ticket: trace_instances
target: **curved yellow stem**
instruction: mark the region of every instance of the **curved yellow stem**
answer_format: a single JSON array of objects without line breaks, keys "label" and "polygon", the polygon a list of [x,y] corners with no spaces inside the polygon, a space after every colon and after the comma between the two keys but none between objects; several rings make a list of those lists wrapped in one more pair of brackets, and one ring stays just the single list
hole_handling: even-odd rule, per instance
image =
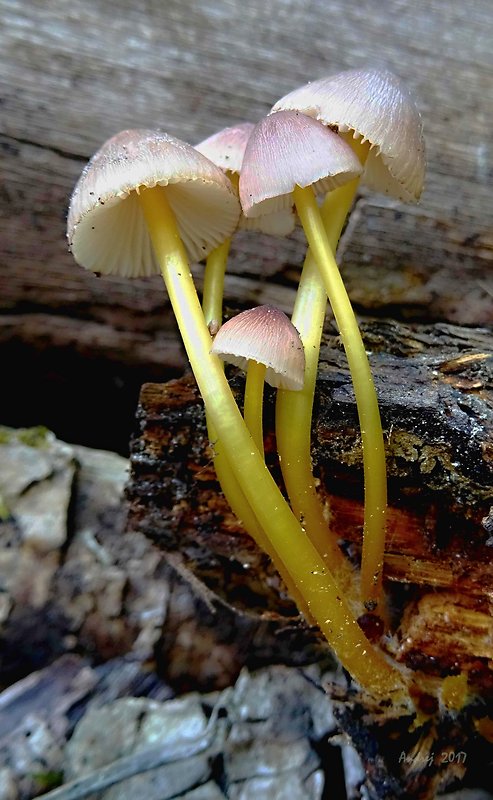
[{"label": "curved yellow stem", "polygon": [[[248,533],[259,545],[266,552],[270,555],[270,544],[253,511],[230,465],[225,451],[209,413],[206,409],[206,420],[209,440],[212,446],[214,465],[218,482],[225,497],[232,511]],[[205,321],[207,325],[214,320],[221,323],[224,285],[224,278],[231,241],[229,238],[208,256],[205,269],[202,306]],[[300,602],[292,586],[291,587],[293,598]]]},{"label": "curved yellow stem", "polygon": [[385,520],[387,501],[387,483],[384,442],[377,397],[367,356],[352,308],[323,225],[312,188],[295,187],[294,199],[308,242],[321,273],[346,352],[354,388],[362,437],[365,492],[365,511],[361,575],[361,586],[362,598],[367,608],[374,609],[381,598],[383,565],[385,541]]},{"label": "curved yellow stem", "polygon": [[[209,439],[212,445],[214,465],[218,481],[227,501],[236,517],[241,521],[245,528],[256,541],[261,538],[263,533],[239,484],[231,468],[225,452],[209,414],[206,409],[206,419]],[[205,268],[202,307],[207,326],[213,321],[222,322],[222,314],[224,279],[231,241],[229,237],[218,247],[210,253],[207,259]]]},{"label": "curved yellow stem", "polygon": [[[268,542],[232,470],[210,416],[206,410],[206,419],[209,439],[212,445],[214,464],[217,478],[225,497],[233,512],[251,536],[258,542],[263,541],[262,548],[268,551]],[[214,321],[221,325],[223,313],[224,280],[231,243],[231,238],[229,238],[211,252],[207,258],[204,275],[202,306],[205,321],[207,325]]]},{"label": "curved yellow stem", "polygon": [[214,321],[221,325],[222,319],[222,312],[224,285],[224,280],[231,243],[231,238],[229,238],[211,252],[207,258],[204,274],[203,296],[203,300],[202,304],[204,316],[207,324]]},{"label": "curved yellow stem", "polygon": [[[275,561],[276,555],[273,551],[272,546],[259,523],[230,465],[224,448],[209,414],[206,409],[206,421],[209,440],[212,446],[213,461],[217,479],[227,502],[233,513],[259,547]],[[208,326],[213,320],[221,324],[225,275],[231,242],[230,237],[210,253],[206,261],[203,290],[202,307],[205,321]],[[289,575],[284,568],[283,578],[289,593],[309,622],[313,624],[314,620],[312,619],[304,599]],[[258,449],[263,453],[263,447]]]},{"label": "curved yellow stem", "polygon": [[264,383],[266,371],[266,366],[255,361],[249,360],[248,364],[245,388],[244,407],[244,417],[246,425],[259,451],[262,455],[264,451],[263,434],[263,405]]},{"label": "curved yellow stem", "polygon": [[332,575],[325,567],[317,551],[304,533],[271,476],[246,427],[231,392],[218,358],[211,353],[211,339],[198,299],[174,217],[162,186],[142,191],[140,199],[152,241],[193,372],[207,410],[223,444],[230,464],[253,511],[271,544],[273,552],[277,555],[275,563],[282,575],[288,574],[305,600],[306,605],[341,662],[360,685],[376,697],[391,697],[405,702],[409,697],[406,684],[401,674],[366,638],[353,616]]},{"label": "curved yellow stem", "polygon": [[[206,420],[209,440],[212,446],[214,465],[218,482],[225,497],[232,511],[248,533],[259,545],[266,552],[270,555],[270,544],[253,511],[230,465],[225,451],[209,413],[206,409]],[[205,321],[208,326],[214,320],[220,324],[222,320],[222,314],[224,279],[231,242],[230,237],[209,254],[206,263],[204,279],[202,306]],[[301,607],[301,599],[291,584],[288,588]]]},{"label": "curved yellow stem", "polygon": [[[305,260],[291,320],[299,333],[305,350],[305,379],[303,388],[299,393],[279,389],[276,406],[276,437],[282,472],[286,487],[294,512],[303,525],[307,534],[345,589],[354,595],[353,587],[354,571],[340,549],[318,496],[312,471],[311,448],[311,429],[313,404],[319,361],[320,346],[327,304],[327,295],[323,279],[310,248]],[[321,213],[331,247],[335,250],[345,220],[351,206],[358,183],[356,179],[328,194],[321,208]]]}]

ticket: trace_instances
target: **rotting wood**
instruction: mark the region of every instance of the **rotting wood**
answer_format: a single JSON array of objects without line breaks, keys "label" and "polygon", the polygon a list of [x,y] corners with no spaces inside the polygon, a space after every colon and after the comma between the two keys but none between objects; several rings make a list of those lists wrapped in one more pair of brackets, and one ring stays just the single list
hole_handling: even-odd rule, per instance
[{"label": "rotting wood", "polygon": [[[387,441],[390,501],[385,577],[394,629],[393,658],[414,671],[424,719],[416,726],[408,719],[367,707],[353,692],[329,685],[337,719],[355,745],[363,761],[372,798],[429,798],[453,780],[478,780],[484,760],[491,757],[491,744],[476,732],[477,720],[486,714],[493,697],[493,643],[491,621],[493,605],[490,510],[493,499],[493,352],[489,331],[448,325],[407,325],[385,320],[365,321],[362,330],[376,378]],[[279,658],[288,642],[290,657],[305,663],[322,657],[327,648],[312,629],[303,625],[269,562],[242,530],[218,491],[206,436],[202,404],[191,376],[162,385],[150,384],[143,386],[137,418],[139,429],[132,444],[128,526],[150,536],[172,561],[177,558],[207,590],[216,610],[219,630],[229,608],[230,646],[237,626],[256,617],[279,631]],[[321,496],[330,503],[332,523],[350,556],[357,562],[362,530],[362,463],[355,405],[344,355],[333,329],[324,337],[315,408],[313,457]],[[440,697],[445,676],[466,675],[469,689],[463,710],[446,709]],[[273,432],[273,392],[266,393],[265,436],[268,464],[279,479]],[[249,651],[250,667],[263,660],[257,634]],[[373,639],[380,635],[369,614],[359,621]],[[240,401],[244,380],[233,370],[230,383]],[[200,632],[203,609],[197,604],[196,633]],[[210,619],[204,628],[210,643]]]},{"label": "rotting wood", "polygon": [[[471,671],[472,683],[488,694],[493,691],[493,677],[489,666],[493,652],[487,634],[493,599],[490,535],[484,524],[493,501],[493,352],[488,331],[447,325],[413,326],[377,320],[365,323],[363,333],[375,373],[387,443],[390,501],[385,574],[389,593],[397,618],[404,612],[401,637],[405,641],[397,655],[400,660],[437,676],[462,668]],[[138,414],[140,430],[132,445],[129,524],[149,536],[168,552],[179,552],[187,567],[216,594],[238,611],[282,617],[293,613],[267,559],[257,550],[228,509],[218,490],[205,432],[202,405],[192,378],[186,378],[163,385],[149,384],[143,387]],[[336,335],[328,333],[324,341],[315,407],[313,456],[322,496],[330,502],[332,525],[355,561],[358,557],[362,525],[361,449],[353,395],[345,360]],[[273,395],[269,393],[265,420],[267,459],[278,478],[273,439]],[[236,375],[231,383],[240,397],[242,380]],[[449,623],[444,612],[445,602],[450,608]],[[457,648],[452,647],[454,635],[460,638]],[[439,637],[440,626],[446,626],[446,635]],[[409,585],[404,595],[399,587]],[[435,604],[427,595],[434,592]]]}]

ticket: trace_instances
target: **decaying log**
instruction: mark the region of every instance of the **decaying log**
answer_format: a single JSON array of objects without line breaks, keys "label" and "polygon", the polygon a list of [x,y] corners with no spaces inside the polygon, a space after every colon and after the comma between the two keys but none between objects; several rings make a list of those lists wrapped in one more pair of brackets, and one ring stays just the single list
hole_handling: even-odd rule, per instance
[{"label": "decaying log", "polygon": [[[467,674],[470,697],[477,695],[489,703],[493,697],[493,585],[491,523],[493,469],[493,352],[489,331],[448,325],[407,325],[381,320],[366,321],[362,329],[376,379],[386,437],[390,503],[385,572],[397,643],[395,658],[414,670],[420,685],[435,695],[441,680],[448,675]],[[269,616],[283,633],[296,623],[300,661],[321,657],[323,642],[313,649],[315,630],[302,627],[274,570],[232,516],[217,486],[205,430],[201,400],[191,376],[162,385],[150,384],[143,386],[138,413],[139,431],[132,442],[131,477],[127,492],[130,504],[129,525],[153,539],[162,549],[179,557],[207,589],[238,616]],[[354,399],[344,355],[337,336],[331,331],[324,337],[313,424],[313,456],[321,497],[330,504],[332,524],[350,556],[357,562],[360,553],[362,522],[362,462]],[[269,391],[264,423],[268,462],[278,479],[273,431],[273,393]],[[464,747],[472,726],[471,717],[452,741]],[[244,380],[235,372],[229,373],[236,396],[240,399]],[[430,747],[441,741],[441,733],[427,731]],[[412,768],[406,770],[407,791],[417,780]],[[424,797],[432,785],[420,777]],[[255,645],[252,641],[249,664],[256,660]],[[422,746],[419,736],[407,745]]]},{"label": "decaying log", "polygon": [[[492,544],[488,516],[493,499],[493,352],[488,331],[444,325],[410,326],[375,320],[363,325],[366,346],[371,351],[386,437],[390,502],[385,573],[389,590],[404,584],[414,587],[406,592],[400,660],[439,674],[441,670],[472,669],[484,690],[493,688],[488,662],[493,659],[493,641],[489,615],[493,598]],[[267,559],[255,548],[228,509],[216,486],[211,454],[207,444],[201,402],[191,377],[161,385],[149,384],[143,387],[138,415],[140,430],[132,445],[129,522],[171,552],[180,552],[188,567],[214,592],[236,607],[255,613],[289,614],[293,613]],[[357,429],[354,399],[344,356],[336,335],[328,334],[323,345],[314,416],[313,456],[322,496],[330,503],[332,526],[354,558],[358,558],[362,525],[361,443]],[[273,435],[273,396],[269,394],[265,423],[270,463],[276,472]],[[241,378],[235,375],[232,386],[241,394]],[[434,636],[443,627],[447,635]],[[427,635],[431,649],[427,660]]]}]

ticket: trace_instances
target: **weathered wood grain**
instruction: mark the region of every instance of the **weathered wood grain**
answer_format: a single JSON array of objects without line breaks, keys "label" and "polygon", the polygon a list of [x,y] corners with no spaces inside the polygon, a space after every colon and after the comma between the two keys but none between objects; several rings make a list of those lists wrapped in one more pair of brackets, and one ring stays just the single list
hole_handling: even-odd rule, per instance
[{"label": "weathered wood grain", "polygon": [[[175,330],[157,280],[129,284],[116,280],[96,280],[72,263],[64,242],[64,216],[71,188],[85,161],[106,137],[127,126],[160,126],[193,143],[232,121],[260,118],[281,94],[310,78],[356,65],[373,64],[393,69],[416,91],[424,119],[429,161],[427,187],[419,209],[398,209],[372,195],[360,207],[343,243],[342,262],[355,301],[361,309],[379,308],[398,316],[481,325],[493,320],[491,205],[493,104],[492,12],[489,0],[433,2],[423,0],[304,3],[299,0],[255,0],[247,5],[228,0],[148,1],[138,4],[117,0],[67,3],[63,0],[1,0],[0,59],[1,135],[0,312],[21,314],[19,336],[37,346],[71,346],[73,318],[80,322],[80,330],[96,322],[114,330],[95,345],[99,355],[113,359],[112,341],[122,332],[120,350],[125,349],[128,332],[139,332],[143,367],[162,330]],[[292,242],[243,237],[233,255],[227,293],[232,305],[274,296],[280,284],[281,303],[288,311],[303,249],[299,233]],[[57,333],[44,341],[35,318],[29,329],[29,315],[43,313],[57,317]],[[17,331],[0,317],[3,341],[15,339]],[[175,366],[177,347],[172,344],[168,366]]]}]

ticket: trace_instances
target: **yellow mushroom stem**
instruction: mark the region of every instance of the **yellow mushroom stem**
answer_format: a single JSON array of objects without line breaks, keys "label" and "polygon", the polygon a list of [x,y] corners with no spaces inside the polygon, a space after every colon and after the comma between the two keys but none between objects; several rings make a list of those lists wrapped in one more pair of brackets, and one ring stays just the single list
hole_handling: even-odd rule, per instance
[{"label": "yellow mushroom stem", "polygon": [[[231,468],[215,427],[206,409],[206,420],[209,440],[211,443],[213,459],[217,478],[226,499],[231,509],[250,535],[257,541],[262,540],[264,549],[269,545]],[[222,323],[224,279],[231,240],[229,237],[208,256],[205,270],[202,306],[205,322],[208,326],[213,320]]]},{"label": "yellow mushroom stem", "polygon": [[163,186],[142,191],[140,199],[156,257],[159,263],[188,357],[206,408],[222,442],[232,469],[258,521],[270,542],[276,565],[282,576],[287,574],[304,599],[306,606],[343,665],[360,685],[375,697],[410,703],[409,695],[403,675],[370,643],[357,623],[330,571],[326,569],[319,554],[304,533],[269,472],[244,423],[226,379],[219,359],[211,353],[211,339],[196,292],[183,245]]},{"label": "yellow mushroom stem", "polygon": [[[222,324],[224,284],[225,275],[229,253],[231,245],[231,237],[228,237],[225,241],[216,248],[208,255],[204,272],[203,299],[202,306],[207,325],[214,320]],[[231,182],[238,190],[239,175],[232,173],[228,173]]]},{"label": "yellow mushroom stem", "polygon": [[[263,535],[260,527],[230,467],[215,428],[209,416],[206,411],[206,419],[209,439],[212,446],[213,458],[216,475],[226,499],[234,513],[254,538]],[[224,279],[231,242],[230,236],[208,255],[205,266],[202,305],[205,321],[207,325],[214,321],[221,325],[223,313],[223,303]]]},{"label": "yellow mushroom stem", "polygon": [[227,238],[224,242],[212,251],[207,258],[204,274],[203,295],[203,301],[202,305],[207,324],[215,320],[219,325],[222,323],[224,282],[225,273],[231,244],[231,238]]},{"label": "yellow mushroom stem", "polygon": [[266,366],[253,360],[248,361],[246,378],[244,402],[244,417],[246,425],[260,453],[264,454],[263,429],[263,405],[264,385],[266,370]]},{"label": "yellow mushroom stem", "polygon": [[[246,531],[262,550],[274,561],[278,558],[273,551],[272,546],[259,523],[227,459],[226,453],[210,416],[206,411],[206,420],[208,435],[211,446],[216,477],[227,502],[233,513]],[[224,280],[231,242],[231,238],[227,238],[224,242],[212,251],[207,258],[204,277],[202,307],[205,321],[208,326],[213,320],[221,324],[223,313]],[[314,623],[303,597],[284,568],[284,581],[289,593],[310,624]],[[238,176],[232,174],[230,178],[236,186],[238,182]]]},{"label": "yellow mushroom stem", "polygon": [[[246,531],[262,550],[275,560],[275,555],[272,550],[272,546],[259,523],[230,465],[218,434],[210,416],[206,411],[206,420],[208,435],[211,446],[216,477],[227,502],[233,513]],[[231,241],[230,237],[210,253],[207,258],[204,278],[202,306],[205,321],[208,326],[213,321],[222,322],[223,307],[224,280]],[[313,623],[304,599],[285,570],[284,578],[288,591],[308,620]],[[232,183],[237,182],[237,176],[232,175]]]},{"label": "yellow mushroom stem", "polygon": [[294,200],[308,243],[321,274],[346,353],[354,389],[362,438],[365,496],[365,506],[361,574],[361,589],[362,599],[368,609],[374,610],[381,599],[382,589],[382,577],[385,542],[385,528],[387,497],[387,481],[384,442],[377,397],[368,359],[354,313],[335,259],[332,246],[327,236],[312,187],[302,188],[297,186],[294,191]]},{"label": "yellow mushroom stem", "polygon": [[[216,476],[230,508],[249,534],[268,553],[269,544],[230,466],[220,439],[209,415],[206,409],[206,419],[209,439],[211,445]],[[223,303],[224,281],[231,242],[230,236],[209,254],[206,261],[204,276],[202,307],[205,320],[207,325],[214,321],[221,324],[223,315]],[[237,186],[239,176],[229,175],[232,182]]]},{"label": "yellow mushroom stem", "polygon": [[[354,570],[341,551],[318,496],[312,470],[311,447],[311,430],[313,403],[319,364],[320,346],[327,306],[327,294],[321,273],[317,266],[312,252],[309,248],[304,264],[291,320],[298,331],[304,347],[305,357],[305,377],[303,389],[298,392],[279,390],[276,405],[276,438],[282,473],[294,513],[301,521],[308,535],[346,592],[350,593],[355,606],[361,605],[360,598],[355,596],[353,584]],[[357,179],[330,192],[321,207],[322,218],[331,247],[335,251],[346,218],[352,204],[358,183]]]},{"label": "yellow mushroom stem", "polygon": [[[206,409],[206,420],[208,435],[211,446],[214,465],[217,479],[227,502],[233,513],[254,541],[272,558],[271,545],[259,523],[231,467],[210,415]],[[205,321],[207,325],[213,320],[222,321],[222,312],[224,277],[230,243],[228,238],[224,243],[214,250],[207,259],[206,273],[204,282],[202,307]],[[287,585],[288,590],[300,609],[307,613],[303,599],[292,582]]]}]

